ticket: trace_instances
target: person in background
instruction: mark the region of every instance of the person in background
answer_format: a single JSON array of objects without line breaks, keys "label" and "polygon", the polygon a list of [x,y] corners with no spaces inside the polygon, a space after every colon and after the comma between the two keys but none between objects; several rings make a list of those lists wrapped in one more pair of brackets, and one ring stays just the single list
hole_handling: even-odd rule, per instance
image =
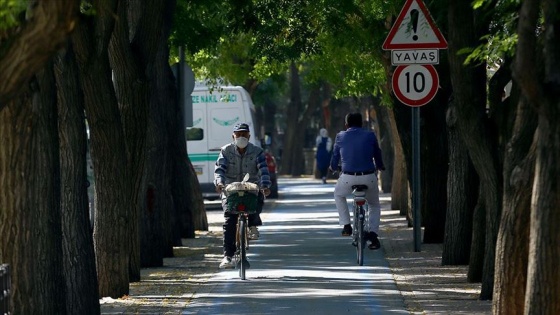
[{"label": "person in background", "polygon": [[331,157],[332,143],[332,139],[328,136],[328,132],[325,128],[321,128],[319,134],[316,139],[316,166],[320,174],[323,184],[327,183],[326,179],[327,179],[328,170]]},{"label": "person in background", "polygon": [[[241,182],[247,172],[250,176],[248,181],[259,185],[264,190],[259,193],[257,213],[248,215],[249,239],[259,239],[259,233],[257,226],[263,225],[260,216],[264,202],[264,197],[269,195],[271,182],[264,152],[262,148],[256,146],[249,142],[250,136],[249,126],[245,123],[239,123],[234,128],[232,138],[232,142],[222,147],[215,165],[214,178],[214,183],[217,191],[220,195],[225,186],[233,182]],[[224,211],[223,242],[224,256],[219,266],[222,269],[230,269],[235,268],[235,264],[232,260],[235,250],[235,238],[237,219],[237,215],[229,212],[225,197],[222,193],[222,207]]]},{"label": "person in background", "polygon": [[369,249],[379,249],[381,245],[378,238],[381,210],[379,198],[379,192],[377,170],[385,170],[378,141],[374,132],[362,128],[362,115],[358,113],[352,113],[345,116],[345,124],[346,130],[340,132],[336,135],[330,169],[338,172],[340,163],[341,174],[335,186],[334,197],[339,216],[339,223],[344,226],[342,232],[342,236],[352,236],[352,230],[349,211],[346,197],[352,193],[352,186],[361,184],[369,186],[365,195],[368,204],[369,224],[369,230],[366,234],[366,239],[371,242]]}]

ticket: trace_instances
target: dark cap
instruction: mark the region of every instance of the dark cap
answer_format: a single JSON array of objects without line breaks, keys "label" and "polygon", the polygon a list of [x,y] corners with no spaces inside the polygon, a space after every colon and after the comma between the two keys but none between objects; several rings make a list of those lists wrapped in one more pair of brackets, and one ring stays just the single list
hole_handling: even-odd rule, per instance
[{"label": "dark cap", "polygon": [[246,123],[239,123],[235,125],[233,132],[247,131],[251,131],[249,129],[249,125]]}]

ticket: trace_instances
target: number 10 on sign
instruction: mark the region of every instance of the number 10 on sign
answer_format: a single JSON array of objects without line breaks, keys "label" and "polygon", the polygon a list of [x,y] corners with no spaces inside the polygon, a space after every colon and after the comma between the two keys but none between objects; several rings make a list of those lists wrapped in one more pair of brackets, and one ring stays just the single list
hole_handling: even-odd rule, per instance
[{"label": "number 10 on sign", "polygon": [[439,79],[436,69],[431,65],[412,64],[414,65],[400,65],[395,69],[392,80],[392,85],[395,95],[403,104],[414,107],[423,106],[433,99],[437,91],[439,84]]}]

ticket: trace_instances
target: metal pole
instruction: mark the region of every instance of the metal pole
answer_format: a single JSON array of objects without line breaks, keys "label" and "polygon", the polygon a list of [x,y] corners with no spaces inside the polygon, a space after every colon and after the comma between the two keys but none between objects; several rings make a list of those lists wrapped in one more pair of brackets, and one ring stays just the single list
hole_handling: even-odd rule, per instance
[{"label": "metal pole", "polygon": [[421,199],[420,166],[420,107],[412,107],[412,151],[413,155],[412,160],[412,193],[413,221],[414,243],[414,252],[421,252]]}]

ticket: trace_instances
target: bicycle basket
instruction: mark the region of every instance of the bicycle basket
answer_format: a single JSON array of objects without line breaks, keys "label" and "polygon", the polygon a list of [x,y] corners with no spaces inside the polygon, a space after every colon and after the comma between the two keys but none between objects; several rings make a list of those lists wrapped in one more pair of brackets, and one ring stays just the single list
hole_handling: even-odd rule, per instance
[{"label": "bicycle basket", "polygon": [[227,209],[227,211],[234,213],[244,212],[252,214],[257,212],[259,187],[255,184],[246,182],[235,182],[226,186],[225,190]]}]

